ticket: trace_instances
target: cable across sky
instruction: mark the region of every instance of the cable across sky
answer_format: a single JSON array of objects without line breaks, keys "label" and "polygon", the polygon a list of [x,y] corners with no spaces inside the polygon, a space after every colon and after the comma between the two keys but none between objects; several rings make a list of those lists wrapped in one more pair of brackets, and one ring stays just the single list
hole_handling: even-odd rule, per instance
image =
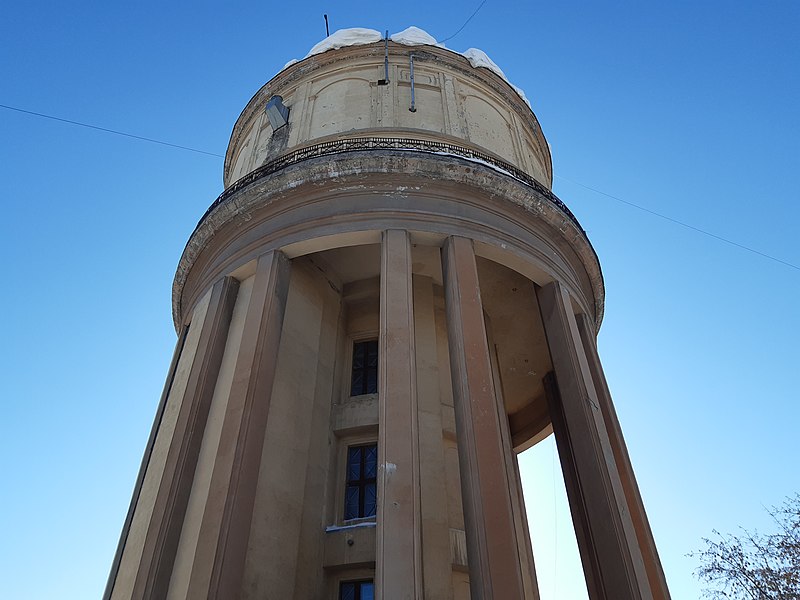
[{"label": "cable across sky", "polygon": [[[611,199],[682,227],[696,232],[708,237],[796,270],[800,271],[800,266],[732,240],[692,225],[677,219],[587,185],[559,175],[554,175],[559,179]],[[0,108],[25,114],[104,132],[129,138],[161,145],[191,152],[224,159],[224,155],[187,146],[86,123],[7,105],[0,103]],[[455,36],[469,22],[469,18],[462,28],[454,34],[449,39]],[[484,1],[473,14],[477,13],[486,0]]]}]

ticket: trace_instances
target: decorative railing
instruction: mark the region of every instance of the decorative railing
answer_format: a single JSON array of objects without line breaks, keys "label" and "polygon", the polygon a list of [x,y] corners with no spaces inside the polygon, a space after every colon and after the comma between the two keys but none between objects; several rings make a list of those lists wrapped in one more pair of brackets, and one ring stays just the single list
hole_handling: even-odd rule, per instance
[{"label": "decorative railing", "polygon": [[214,209],[240,190],[257,181],[291,165],[310,159],[343,153],[374,150],[388,150],[417,152],[458,157],[484,164],[509,176],[532,188],[539,194],[545,197],[567,215],[576,226],[583,232],[576,218],[563,202],[533,177],[511,164],[495,157],[473,149],[444,142],[409,138],[391,137],[352,137],[329,141],[303,147],[284,154],[270,161],[239,179],[226,189],[222,193],[208,209],[198,223],[196,230]]}]

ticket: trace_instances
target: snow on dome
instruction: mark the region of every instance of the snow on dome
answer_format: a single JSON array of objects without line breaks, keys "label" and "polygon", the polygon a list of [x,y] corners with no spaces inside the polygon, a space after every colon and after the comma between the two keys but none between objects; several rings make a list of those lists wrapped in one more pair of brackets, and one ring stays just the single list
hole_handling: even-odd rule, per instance
[{"label": "snow on dome", "polygon": [[444,48],[443,44],[438,43],[436,39],[425,31],[417,27],[411,26],[401,32],[393,34],[390,37],[391,41],[401,44],[410,46],[419,45],[431,45]]},{"label": "snow on dome", "polygon": [[523,90],[510,82],[505,74],[496,63],[491,60],[486,53],[479,49],[475,48],[470,48],[462,54],[470,63],[474,68],[485,68],[495,73],[508,83],[518,94],[523,99],[530,109],[531,105]]},{"label": "snow on dome", "polygon": [[380,32],[372,29],[362,28],[350,28],[338,30],[311,48],[305,58],[331,50],[349,46],[363,45],[381,41],[383,37]]},{"label": "snow on dome", "polygon": [[492,61],[485,52],[476,48],[470,48],[461,54],[467,59],[474,68],[484,67],[492,71],[505,80],[508,81],[507,77],[497,64]]},{"label": "snow on dome", "polygon": [[[352,46],[369,44],[382,41],[383,37],[379,31],[366,28],[350,28],[338,30],[314,46],[304,58],[323,53],[329,50]],[[511,83],[499,66],[490,59],[485,52],[476,48],[470,48],[462,54],[474,68],[485,68],[495,73],[510,85],[528,106],[532,107],[523,90]],[[430,45],[445,48],[444,44],[440,43],[432,36],[420,28],[412,26],[400,32],[393,34],[389,37],[393,42],[407,46]],[[284,66],[283,70],[299,61],[293,59]]]}]

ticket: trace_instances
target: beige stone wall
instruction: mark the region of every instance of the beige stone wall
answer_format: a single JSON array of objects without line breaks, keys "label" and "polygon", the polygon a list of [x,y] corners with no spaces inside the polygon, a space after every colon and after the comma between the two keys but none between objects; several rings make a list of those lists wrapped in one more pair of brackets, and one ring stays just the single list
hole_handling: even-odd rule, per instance
[{"label": "beige stone wall", "polygon": [[302,258],[293,265],[293,269],[265,440],[241,598],[285,597],[319,597],[322,583],[321,540],[325,506],[317,500],[325,494],[330,413],[337,325],[339,314],[339,297]]},{"label": "beige stone wall", "polygon": [[[257,93],[236,124],[226,158],[225,185],[229,185],[282,152],[323,141],[345,137],[404,137],[444,141],[481,151],[500,158],[527,172],[548,187],[553,183],[549,150],[534,115],[507,83],[486,69],[475,69],[461,55],[434,47],[412,48],[390,43],[389,85],[376,84],[384,77],[383,44],[353,47],[313,56],[287,68]],[[273,132],[264,113],[265,102],[274,94],[281,95],[290,112],[287,129]],[[410,111],[411,87],[409,55],[414,52],[414,80],[415,112]]]}]

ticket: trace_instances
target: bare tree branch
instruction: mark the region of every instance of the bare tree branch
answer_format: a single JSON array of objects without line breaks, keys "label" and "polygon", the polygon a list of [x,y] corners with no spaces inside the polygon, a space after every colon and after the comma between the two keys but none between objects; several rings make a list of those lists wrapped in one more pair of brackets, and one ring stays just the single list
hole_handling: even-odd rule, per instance
[{"label": "bare tree branch", "polygon": [[714,529],[712,539],[704,538],[705,549],[688,555],[699,559],[700,565],[695,571],[695,576],[710,586],[704,590],[704,596],[717,600],[800,600],[800,493],[785,499],[782,505],[767,510],[777,527],[777,532],[765,535],[742,528],[740,535],[721,534]]}]

